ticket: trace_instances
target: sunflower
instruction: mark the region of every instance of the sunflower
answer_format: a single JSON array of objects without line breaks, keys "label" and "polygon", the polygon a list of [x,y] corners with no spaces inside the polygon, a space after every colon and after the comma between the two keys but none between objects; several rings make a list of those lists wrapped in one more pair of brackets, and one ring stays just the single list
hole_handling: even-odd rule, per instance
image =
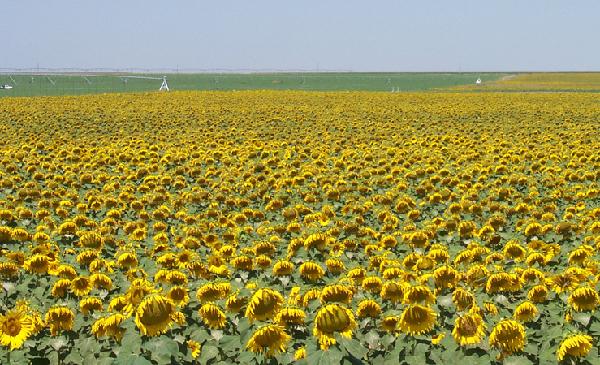
[{"label": "sunflower", "polygon": [[85,298],[80,301],[80,310],[84,315],[88,315],[90,313],[88,312],[97,311],[102,311],[103,305],[101,299],[96,297],[87,297],[89,298]]},{"label": "sunflower", "polygon": [[196,294],[198,301],[202,303],[211,302],[225,298],[227,295],[229,290],[224,290],[226,289],[223,285],[215,283],[208,283],[201,286],[198,290]]},{"label": "sunflower", "polygon": [[119,325],[125,321],[126,317],[121,314],[116,313],[98,319],[93,323],[92,328],[92,334],[97,337],[101,337],[108,336],[114,338],[119,343],[126,329],[121,328]]},{"label": "sunflower", "polygon": [[0,342],[3,346],[10,347],[11,351],[22,347],[24,343],[34,332],[35,327],[31,316],[27,314],[20,307],[7,312],[3,315],[0,315]]},{"label": "sunflower", "polygon": [[318,338],[322,350],[328,349],[330,345],[337,343],[333,334],[337,332],[347,338],[351,338],[353,330],[357,325],[352,311],[337,304],[329,304],[320,308],[315,317],[313,331],[313,335]]},{"label": "sunflower", "polygon": [[481,342],[485,335],[486,326],[482,318],[478,313],[470,312],[457,318],[456,318],[452,335],[457,343],[462,346],[477,344]]},{"label": "sunflower", "polygon": [[593,340],[591,336],[582,334],[575,334],[571,335],[562,341],[557,351],[557,357],[558,361],[562,361],[569,356],[574,358],[585,357],[590,351],[593,345]]},{"label": "sunflower", "polygon": [[291,275],[294,269],[294,264],[291,262],[287,260],[281,260],[277,262],[276,262],[274,266],[273,267],[273,275],[276,276],[282,276]]},{"label": "sunflower", "polygon": [[417,286],[413,286],[408,288],[405,293],[404,300],[405,304],[416,304],[421,303],[428,304],[432,304],[436,302],[436,297],[428,287],[423,285],[419,285]]},{"label": "sunflower", "polygon": [[391,301],[392,303],[396,303],[400,302],[404,299],[407,289],[407,285],[403,283],[394,281],[390,281],[383,284],[382,289],[380,295],[382,299]]},{"label": "sunflower", "polygon": [[285,331],[285,327],[278,325],[270,324],[261,327],[256,330],[248,341],[246,348],[255,353],[265,353],[268,358],[280,352],[285,352],[287,344],[291,338]]},{"label": "sunflower", "polygon": [[201,352],[201,344],[196,341],[192,340],[188,340],[186,343],[187,347],[189,350],[193,359],[197,359]]},{"label": "sunflower", "polygon": [[287,307],[280,310],[274,318],[274,322],[282,326],[295,325],[301,325],[305,322],[306,314],[302,309],[290,307]]},{"label": "sunflower", "polygon": [[263,320],[274,317],[281,307],[284,301],[283,296],[278,292],[272,289],[266,288],[257,290],[250,300],[246,309],[245,316],[252,322],[256,320]]},{"label": "sunflower", "polygon": [[176,305],[180,307],[184,307],[189,301],[189,296],[187,287],[181,286],[173,286],[167,293],[167,297],[175,303]]},{"label": "sunflower", "polygon": [[54,283],[51,291],[51,295],[56,298],[62,298],[66,296],[70,287],[71,287],[71,280],[67,279],[59,279]]},{"label": "sunflower", "polygon": [[166,332],[171,325],[173,320],[172,318],[176,311],[176,305],[168,298],[158,294],[153,294],[143,299],[135,312],[135,323],[142,334],[150,337],[162,334],[162,333]]},{"label": "sunflower", "polygon": [[54,336],[58,335],[61,330],[70,331],[73,327],[75,316],[72,310],[65,306],[56,306],[49,309],[45,316],[45,320],[46,324],[50,327],[51,335]]},{"label": "sunflower", "polygon": [[459,272],[449,266],[442,266],[434,271],[434,280],[436,288],[453,288],[457,283],[461,276]]},{"label": "sunflower", "polygon": [[418,304],[411,304],[402,313],[399,325],[400,330],[405,333],[411,335],[420,335],[433,329],[435,325],[437,314],[429,306],[425,306]]},{"label": "sunflower", "polygon": [[242,307],[246,304],[247,300],[247,297],[241,296],[239,296],[237,292],[228,297],[226,301],[225,306],[228,312],[233,313],[240,313],[242,309]]},{"label": "sunflower", "polygon": [[538,310],[536,306],[532,303],[528,301],[525,301],[517,306],[514,311],[513,315],[514,319],[515,319],[521,322],[529,322],[533,320],[538,314]]},{"label": "sunflower", "polygon": [[329,285],[324,287],[321,292],[320,299],[322,304],[333,302],[337,302],[347,304],[351,303],[354,292],[346,287],[345,285],[335,284],[333,285]]},{"label": "sunflower", "polygon": [[303,346],[299,348],[294,352],[294,360],[297,361],[306,358],[306,348]]},{"label": "sunflower", "polygon": [[524,327],[517,321],[510,319],[503,319],[495,325],[490,335],[489,342],[491,346],[500,350],[502,355],[509,355],[515,352],[522,351],[526,343],[526,336]]},{"label": "sunflower", "polygon": [[46,274],[51,268],[51,262],[48,256],[41,254],[35,254],[28,259],[24,264],[24,268],[28,271],[37,274]]},{"label": "sunflower", "polygon": [[315,281],[321,278],[325,273],[323,269],[320,265],[316,263],[311,261],[307,261],[302,264],[299,269],[301,276],[307,280],[311,281]]},{"label": "sunflower", "polygon": [[398,330],[399,325],[401,318],[400,316],[386,316],[381,320],[380,325],[381,329],[388,332],[393,332],[397,330]]},{"label": "sunflower", "polygon": [[598,305],[600,301],[597,291],[592,288],[588,286],[582,286],[574,290],[568,298],[568,302],[570,306],[578,312],[594,310]]},{"label": "sunflower", "polygon": [[542,284],[540,284],[531,288],[528,293],[527,296],[530,301],[534,303],[542,303],[546,301],[548,294],[548,290],[546,286]]},{"label": "sunflower", "polygon": [[142,278],[138,278],[133,280],[126,293],[126,297],[129,305],[133,307],[139,305],[146,296],[150,294],[158,292],[150,282]]},{"label": "sunflower", "polygon": [[462,288],[456,288],[452,295],[452,299],[458,311],[462,311],[466,310],[470,308],[474,305],[475,301],[473,294],[466,290]]},{"label": "sunflower", "polygon": [[226,316],[218,306],[211,302],[205,304],[199,309],[199,313],[205,325],[212,329],[220,329],[225,327],[226,321]]},{"label": "sunflower", "polygon": [[338,274],[342,273],[345,269],[345,265],[344,265],[343,261],[337,258],[328,258],[325,263],[328,271],[333,274]]},{"label": "sunflower", "polygon": [[363,279],[362,284],[361,282],[362,289],[368,292],[375,293],[380,293],[380,292],[382,288],[382,279],[376,276],[371,276]]},{"label": "sunflower", "polygon": [[81,276],[71,280],[71,289],[74,294],[78,297],[87,296],[92,289],[92,285],[91,282],[88,277]]},{"label": "sunflower", "polygon": [[368,317],[372,318],[376,318],[382,313],[381,306],[377,302],[371,299],[365,299],[360,302],[356,313],[358,318],[363,318]]},{"label": "sunflower", "polygon": [[108,290],[112,289],[113,283],[111,278],[104,274],[100,273],[95,273],[90,276],[90,282],[92,286],[98,289],[101,289]]}]

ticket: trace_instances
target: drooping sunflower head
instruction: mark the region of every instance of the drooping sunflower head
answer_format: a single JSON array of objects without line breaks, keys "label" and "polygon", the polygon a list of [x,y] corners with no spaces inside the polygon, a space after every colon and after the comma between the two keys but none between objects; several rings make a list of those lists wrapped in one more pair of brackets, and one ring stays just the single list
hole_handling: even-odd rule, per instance
[{"label": "drooping sunflower head", "polygon": [[472,293],[462,288],[456,288],[452,295],[452,299],[458,311],[462,311],[470,308],[475,304],[475,299]]},{"label": "drooping sunflower head", "polygon": [[96,297],[89,297],[82,299],[80,302],[80,308],[81,312],[85,315],[89,314],[90,312],[94,312],[101,311],[103,307],[103,305],[101,299]]},{"label": "drooping sunflower head", "polygon": [[167,297],[174,302],[177,306],[182,307],[186,305],[189,301],[189,296],[187,287],[183,286],[174,286],[167,292]]},{"label": "drooping sunflower head", "polygon": [[529,322],[533,320],[537,316],[538,312],[537,308],[532,302],[526,301],[517,306],[514,311],[513,316],[516,320],[523,322]]},{"label": "drooping sunflower head", "polygon": [[301,276],[307,280],[311,281],[315,281],[321,278],[325,273],[323,268],[317,263],[311,261],[307,261],[302,264],[299,269]]},{"label": "drooping sunflower head", "polygon": [[398,330],[399,325],[401,318],[400,316],[386,316],[381,320],[380,325],[381,329],[388,332],[394,332]]},{"label": "drooping sunflower head", "polygon": [[82,276],[81,276],[71,280],[71,289],[74,294],[79,297],[86,296],[92,289],[92,285],[88,277]]},{"label": "drooping sunflower head", "polygon": [[47,255],[41,254],[35,254],[28,259],[24,264],[24,268],[28,271],[37,274],[46,274],[50,270],[51,266],[51,261]]},{"label": "drooping sunflower head", "polygon": [[356,313],[359,318],[364,318],[368,317],[372,318],[376,318],[382,313],[381,307],[375,300],[369,299],[365,299],[360,302]]},{"label": "drooping sunflower head", "polygon": [[416,285],[418,286],[413,286],[407,289],[405,293],[404,302],[407,304],[416,304],[420,303],[431,304],[435,303],[436,298],[432,291],[427,286],[421,285]]},{"label": "drooping sunflower head", "polygon": [[92,333],[97,337],[101,337],[108,336],[115,339],[119,343],[126,329],[120,327],[120,324],[125,321],[126,317],[119,313],[116,313],[97,319],[92,326]]},{"label": "drooping sunflower head", "polygon": [[503,319],[495,325],[490,336],[489,341],[490,345],[500,350],[502,354],[508,355],[520,351],[524,348],[526,341],[526,336],[524,327],[517,321],[510,319]]},{"label": "drooping sunflower head", "polygon": [[460,279],[461,275],[460,273],[450,266],[442,266],[434,271],[434,279],[436,288],[453,288]]},{"label": "drooping sunflower head", "polygon": [[348,304],[351,302],[354,292],[345,285],[337,284],[325,286],[322,290],[320,297],[321,303],[325,303],[336,302]]},{"label": "drooping sunflower head", "polygon": [[210,302],[222,299],[227,296],[228,292],[224,286],[218,283],[211,283],[213,282],[202,285],[198,290],[196,294],[197,299],[202,303]]},{"label": "drooping sunflower head", "polygon": [[534,303],[542,303],[546,301],[548,294],[548,290],[546,286],[542,284],[540,284],[535,286],[530,289],[527,296],[530,301]]},{"label": "drooping sunflower head", "polygon": [[201,345],[197,341],[191,340],[186,341],[187,347],[190,352],[193,359],[197,359],[201,352]]},{"label": "drooping sunflower head", "polygon": [[279,260],[281,261],[277,261],[273,267],[273,274],[276,276],[280,276],[291,275],[294,269],[294,265],[291,261],[287,260]]},{"label": "drooping sunflower head", "polygon": [[394,303],[401,302],[404,298],[407,291],[407,284],[399,282],[394,281],[390,281],[383,284],[382,289],[380,293],[381,299],[388,300]]},{"label": "drooping sunflower head", "polygon": [[233,313],[240,313],[242,310],[243,306],[247,303],[248,299],[247,297],[238,295],[237,291],[236,293],[231,294],[227,299],[225,305],[228,312]]},{"label": "drooping sunflower head", "polygon": [[557,353],[557,358],[559,362],[569,357],[577,358],[581,357],[585,357],[590,351],[593,345],[593,340],[591,336],[582,334],[574,334],[564,339],[559,346]]},{"label": "drooping sunflower head", "polygon": [[598,305],[600,301],[600,298],[596,290],[588,286],[581,286],[574,290],[568,298],[568,302],[570,306],[574,309],[579,312],[584,311],[590,311],[595,309]]},{"label": "drooping sunflower head", "polygon": [[152,294],[144,299],[137,308],[135,322],[141,333],[150,337],[162,334],[171,326],[173,320],[172,318],[176,311],[176,306],[171,300],[164,296],[157,294]]},{"label": "drooping sunflower head", "polygon": [[306,316],[305,312],[301,309],[292,307],[287,307],[280,310],[277,314],[274,319],[275,322],[282,326],[295,325],[301,325],[304,323]]},{"label": "drooping sunflower head", "polygon": [[46,323],[50,327],[51,335],[56,336],[59,332],[63,330],[68,331],[72,329],[75,316],[74,312],[69,308],[65,306],[56,306],[49,309],[44,318]]},{"label": "drooping sunflower head", "polygon": [[457,318],[456,318],[454,327],[452,334],[457,343],[462,346],[480,343],[485,336],[485,332],[486,326],[482,318],[478,313],[471,312]]},{"label": "drooping sunflower head", "polygon": [[261,320],[274,317],[281,307],[284,301],[283,296],[278,292],[272,289],[266,288],[262,288],[255,292],[250,300],[246,309],[245,315],[250,321]]},{"label": "drooping sunflower head", "polygon": [[199,313],[203,321],[209,328],[216,329],[220,329],[225,327],[226,321],[226,316],[220,308],[215,304],[211,302],[205,304],[200,308]]},{"label": "drooping sunflower head", "polygon": [[334,336],[334,333],[339,333],[345,337],[350,338],[354,329],[357,325],[352,311],[338,304],[329,304],[319,309],[314,320],[313,335],[318,338],[318,339],[322,349],[327,349],[332,344],[336,343]]},{"label": "drooping sunflower head", "polygon": [[419,335],[432,330],[435,326],[437,315],[431,307],[418,304],[411,304],[402,313],[399,325],[400,330],[405,333],[411,335]]},{"label": "drooping sunflower head", "polygon": [[285,327],[278,325],[270,324],[258,328],[253,334],[246,345],[246,348],[255,353],[264,353],[268,358],[280,352],[284,352],[288,343],[291,338],[285,331]]}]

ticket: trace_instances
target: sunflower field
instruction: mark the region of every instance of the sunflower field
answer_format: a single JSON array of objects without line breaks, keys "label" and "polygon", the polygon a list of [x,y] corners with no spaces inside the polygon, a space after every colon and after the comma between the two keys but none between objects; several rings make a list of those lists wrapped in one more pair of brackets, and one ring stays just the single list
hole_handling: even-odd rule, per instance
[{"label": "sunflower field", "polygon": [[475,364],[599,364],[600,307],[600,100],[596,94],[395,93],[246,91],[242,92],[186,92],[0,99],[0,112],[0,362],[4,364],[435,364],[452,363]]}]

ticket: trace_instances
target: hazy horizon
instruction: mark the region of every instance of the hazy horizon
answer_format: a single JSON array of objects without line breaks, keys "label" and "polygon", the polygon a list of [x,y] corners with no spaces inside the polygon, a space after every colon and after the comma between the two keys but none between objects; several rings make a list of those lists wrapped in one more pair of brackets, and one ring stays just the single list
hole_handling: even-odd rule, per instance
[{"label": "hazy horizon", "polygon": [[119,2],[111,0],[96,4],[71,0],[58,0],[43,6],[32,0],[3,3],[5,16],[0,23],[0,32],[9,35],[0,48],[0,69],[125,69],[235,72],[304,71],[401,72],[519,72],[600,71],[600,47],[595,46],[599,34],[596,18],[600,11],[600,2],[590,0],[571,2],[535,0],[524,2],[514,0],[486,2],[463,0],[447,3],[428,1],[406,4],[388,0],[371,3],[335,0],[327,1],[282,2],[273,0],[252,2],[230,1],[199,3],[187,0],[177,2],[177,6],[156,0]]}]

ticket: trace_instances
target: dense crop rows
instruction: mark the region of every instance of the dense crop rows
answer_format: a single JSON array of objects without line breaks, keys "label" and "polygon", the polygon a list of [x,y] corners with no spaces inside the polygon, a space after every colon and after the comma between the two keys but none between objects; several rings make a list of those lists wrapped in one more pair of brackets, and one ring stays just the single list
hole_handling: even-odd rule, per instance
[{"label": "dense crop rows", "polygon": [[312,363],[491,363],[555,363],[560,360],[598,363],[600,246],[600,104],[593,94],[425,94],[233,92],[95,96],[0,100],[0,277],[3,287],[0,305],[0,363],[47,360],[53,363],[200,364],[308,361]]}]

